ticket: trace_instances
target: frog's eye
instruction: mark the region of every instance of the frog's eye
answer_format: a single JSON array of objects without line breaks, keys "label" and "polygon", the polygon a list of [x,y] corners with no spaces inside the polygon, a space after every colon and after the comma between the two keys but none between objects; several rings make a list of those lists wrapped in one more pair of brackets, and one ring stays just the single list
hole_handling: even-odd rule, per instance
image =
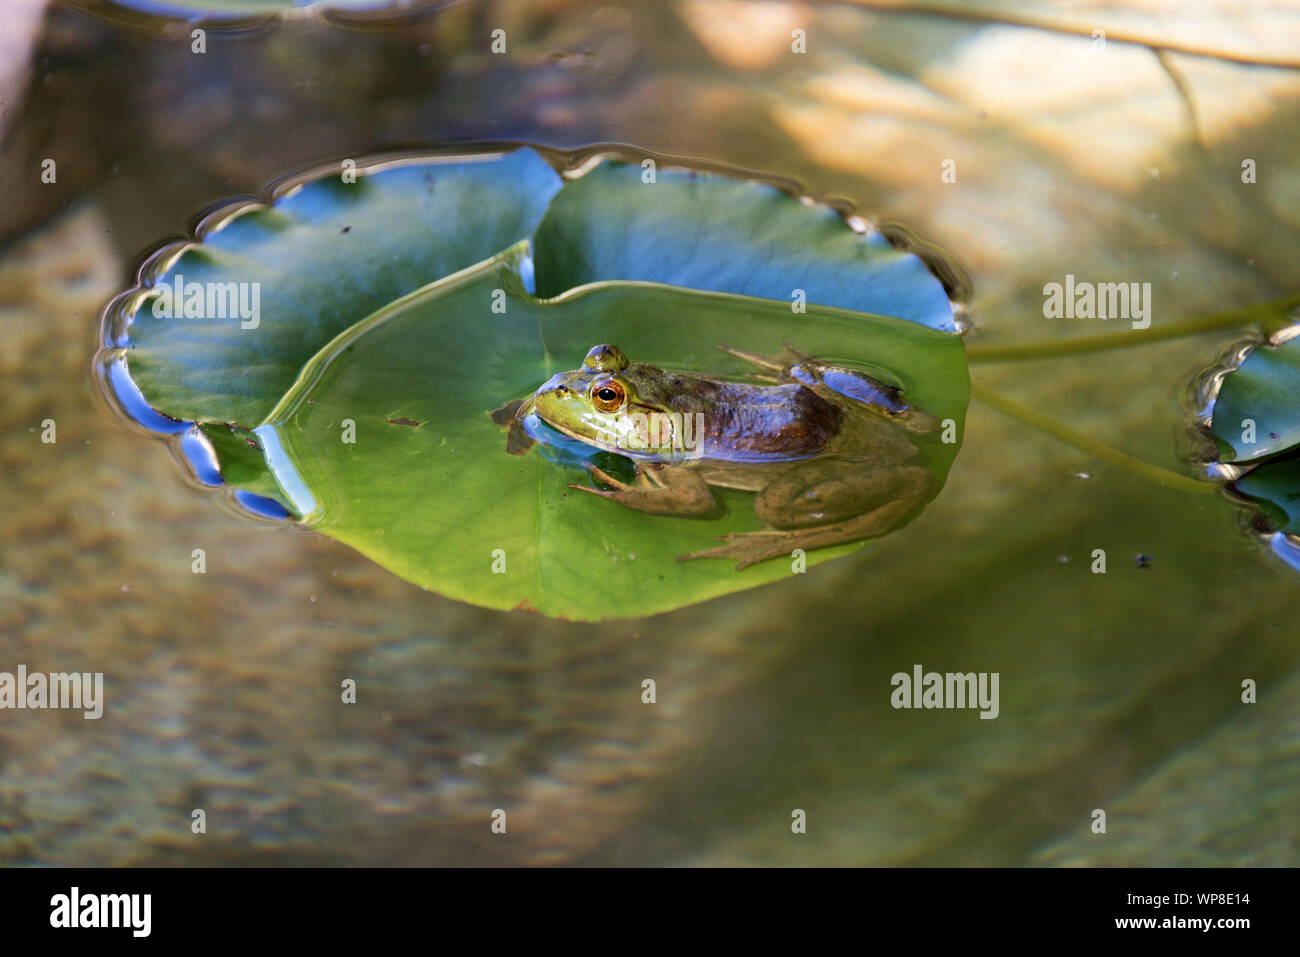
[{"label": "frog's eye", "polygon": [[618,381],[608,378],[601,378],[592,383],[590,394],[592,403],[598,410],[606,412],[616,412],[625,404],[626,396],[624,388]]}]

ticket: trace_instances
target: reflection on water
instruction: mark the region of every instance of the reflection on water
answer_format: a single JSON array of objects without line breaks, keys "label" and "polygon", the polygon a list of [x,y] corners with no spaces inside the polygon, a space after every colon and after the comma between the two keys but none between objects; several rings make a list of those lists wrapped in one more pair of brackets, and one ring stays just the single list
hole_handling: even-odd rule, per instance
[{"label": "reflection on water", "polygon": [[[212,201],[255,190],[280,171],[395,145],[518,139],[562,146],[615,141],[798,177],[818,196],[839,193],[938,242],[973,273],[975,344],[1033,342],[1104,332],[1099,320],[1044,319],[1042,288],[1065,277],[1152,283],[1152,327],[1290,291],[1297,252],[1295,23],[1270,7],[1223,13],[1191,4],[1166,17],[1141,2],[1095,12],[1107,42],[1097,47],[1083,11],[1058,15],[1071,34],[830,5],[691,3],[466,4],[404,24],[355,33],[308,18],[208,46],[206,53],[55,5],[41,24],[21,109],[8,116],[7,169],[36,169],[56,158],[57,182],[17,191],[3,213],[0,300],[7,321],[0,409],[0,669],[104,671],[106,714],[96,723],[54,712],[11,712],[0,727],[0,859],[8,863],[278,862],[1295,863],[1296,717],[1295,575],[1235,531],[1233,509],[1216,497],[1157,486],[976,404],[946,489],[911,526],[861,554],[766,587],[649,619],[595,627],[482,610],[426,594],[324,538],[235,521],[190,487],[156,448],[111,424],[86,371],[96,314],[142,249]],[[1179,387],[1232,337],[1226,332],[1067,359],[980,365],[974,380],[1139,457],[1178,472]],[[1001,673],[1000,717],[891,708],[889,676],[920,664],[927,670]],[[823,825],[792,841],[788,813],[799,806]],[[510,841],[492,838],[489,813],[509,809]],[[1094,807],[1110,814],[1106,838],[1088,832]],[[193,808],[208,810],[209,835],[189,833]],[[1262,689],[1258,706],[1240,703],[1244,679]],[[785,52],[793,29],[806,31],[806,53]],[[491,54],[489,36],[507,30],[508,53]],[[355,679],[357,704],[341,705],[340,684]],[[44,419],[57,422],[57,442],[40,441]],[[656,703],[642,702],[644,679],[656,680]],[[1166,43],[1162,56],[1128,38]]]}]

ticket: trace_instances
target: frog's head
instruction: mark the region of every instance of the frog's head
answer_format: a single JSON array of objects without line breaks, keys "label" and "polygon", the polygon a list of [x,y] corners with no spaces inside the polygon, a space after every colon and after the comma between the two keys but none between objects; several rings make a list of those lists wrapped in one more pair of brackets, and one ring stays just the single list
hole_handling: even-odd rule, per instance
[{"label": "frog's head", "polygon": [[652,454],[673,452],[674,437],[669,427],[646,429],[656,413],[670,413],[671,374],[650,364],[630,363],[619,347],[603,344],[592,348],[585,357],[582,368],[553,376],[535,394],[535,409],[545,423],[571,437],[606,450],[627,454],[629,450]]}]

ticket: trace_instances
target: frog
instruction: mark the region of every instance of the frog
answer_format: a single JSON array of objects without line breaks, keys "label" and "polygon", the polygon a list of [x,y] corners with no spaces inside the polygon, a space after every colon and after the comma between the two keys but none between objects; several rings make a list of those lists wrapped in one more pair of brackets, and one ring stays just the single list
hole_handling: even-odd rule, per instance
[{"label": "frog", "polygon": [[525,455],[538,440],[537,422],[595,452],[609,452],[632,460],[636,472],[627,482],[589,459],[582,461],[594,484],[568,483],[571,488],[644,513],[685,518],[710,518],[722,508],[715,489],[732,489],[755,493],[753,508],[764,528],[718,537],[723,544],[675,557],[679,562],[710,558],[736,560],[737,571],[772,558],[883,536],[908,522],[938,491],[940,483],[920,462],[921,452],[911,435],[936,432],[940,420],[909,402],[898,387],[859,370],[823,361],[786,343],[776,357],[720,345],[719,349],[755,367],[740,381],[631,361],[615,344],[591,347],[578,369],[555,374],[527,398],[514,401],[491,413],[493,421],[508,428],[506,452]]}]

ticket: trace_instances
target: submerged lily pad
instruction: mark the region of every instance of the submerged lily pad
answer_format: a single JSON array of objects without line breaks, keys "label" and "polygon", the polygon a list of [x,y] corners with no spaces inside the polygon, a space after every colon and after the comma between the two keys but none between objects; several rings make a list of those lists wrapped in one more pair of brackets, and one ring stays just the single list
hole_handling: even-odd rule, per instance
[{"label": "submerged lily pad", "polygon": [[1221,380],[1209,411],[1207,424],[1219,454],[1218,459],[1231,477],[1229,486],[1240,498],[1259,509],[1260,525],[1269,532],[1300,537],[1300,334],[1300,327],[1293,326],[1250,348],[1235,366],[1219,373]]},{"label": "submerged lily pad", "polygon": [[1211,428],[1219,445],[1222,462],[1254,461],[1300,445],[1300,339],[1294,338],[1275,346],[1265,344],[1252,349],[1236,369],[1225,375],[1214,404]]},{"label": "submerged lily pad", "polygon": [[1232,484],[1239,494],[1254,503],[1262,510],[1270,530],[1292,535],[1300,535],[1300,457],[1293,456],[1269,461],[1251,470]]},{"label": "submerged lily pad", "polygon": [[[456,598],[496,609],[523,607],[580,620],[650,614],[785,577],[791,562],[777,559],[737,572],[727,560],[674,561],[675,557],[711,546],[714,536],[760,529],[751,492],[721,490],[722,513],[706,520],[647,515],[567,488],[587,475],[537,454],[507,456],[505,434],[487,413],[530,394],[555,372],[576,368],[592,345],[614,341],[637,361],[731,378],[751,371],[717,345],[776,354],[784,341],[826,360],[869,365],[901,386],[909,402],[961,430],[968,396],[964,347],[951,329],[953,312],[942,285],[917,257],[849,227],[839,215],[758,183],[660,170],[658,184],[644,185],[635,166],[600,162],[567,183],[533,150],[510,154],[369,164],[351,184],[335,173],[284,187],[272,202],[217,214],[195,242],[161,251],[142,269],[140,284],[107,309],[102,363],[115,398],[153,431],[203,436],[227,485],[282,506],[305,524],[347,543],[409,580]],[[188,284],[260,283],[259,321],[155,316],[154,301],[181,276],[182,297]],[[942,483],[959,444],[920,436],[921,463]],[[810,565],[863,547],[856,542],[808,554]],[[806,312],[791,307],[790,288],[807,291]],[[656,190],[661,205],[646,205],[646,190]]]}]

